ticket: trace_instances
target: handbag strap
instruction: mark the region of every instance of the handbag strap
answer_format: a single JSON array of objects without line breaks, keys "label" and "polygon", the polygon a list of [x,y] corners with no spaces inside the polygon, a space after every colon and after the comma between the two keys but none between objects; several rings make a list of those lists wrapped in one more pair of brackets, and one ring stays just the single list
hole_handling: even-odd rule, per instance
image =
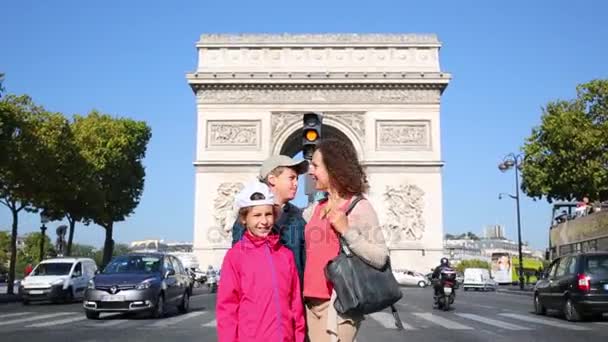
[{"label": "handbag strap", "polygon": [[[357,203],[361,201],[364,198],[361,196],[354,196],[345,212],[345,215],[348,216],[352,210],[353,210]],[[339,239],[340,243],[340,247],[344,253],[348,256],[352,256],[352,253],[346,242],[343,237],[344,236],[340,236]]]}]

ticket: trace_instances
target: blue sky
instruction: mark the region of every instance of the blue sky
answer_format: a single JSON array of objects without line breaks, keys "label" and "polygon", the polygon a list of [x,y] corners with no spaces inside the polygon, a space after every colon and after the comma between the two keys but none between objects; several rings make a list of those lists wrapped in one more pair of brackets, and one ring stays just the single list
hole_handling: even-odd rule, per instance
[{"label": "blue sky", "polygon": [[[608,3],[604,1],[386,1],[193,1],[105,1],[101,2],[9,0],[1,2],[0,70],[6,74],[5,86],[10,93],[27,93],[47,109],[71,115],[97,109],[107,113],[145,120],[152,126],[153,135],[145,162],[147,169],[146,188],[140,205],[131,217],[115,226],[115,239],[120,243],[142,238],[159,238],[188,241],[192,239],[193,219],[195,132],[195,100],[184,75],[196,68],[196,43],[201,33],[436,33],[443,44],[440,57],[442,69],[452,74],[453,79],[442,97],[441,124],[444,170],[444,227],[446,232],[480,231],[485,224],[504,223],[509,237],[516,238],[516,221],[514,200],[498,200],[497,193],[514,191],[514,174],[501,174],[496,167],[506,153],[517,151],[540,119],[541,109],[550,100],[574,98],[576,84],[608,77],[607,46],[608,28],[604,17],[608,10]],[[522,201],[522,238],[538,248],[546,247],[550,207],[545,201],[533,201],[527,198]],[[75,241],[101,246],[104,236],[103,230],[96,226],[86,227],[79,225]],[[20,233],[38,230],[39,220],[36,215],[21,214]],[[9,211],[0,207],[0,229],[10,227]]]}]

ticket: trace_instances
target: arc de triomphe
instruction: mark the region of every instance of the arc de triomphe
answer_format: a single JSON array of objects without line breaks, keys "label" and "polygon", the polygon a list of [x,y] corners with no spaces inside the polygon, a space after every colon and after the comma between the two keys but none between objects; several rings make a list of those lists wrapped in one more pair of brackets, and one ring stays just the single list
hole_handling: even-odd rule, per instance
[{"label": "arc de triomphe", "polygon": [[209,264],[219,267],[231,240],[230,229],[234,220],[233,197],[243,184],[254,179],[263,160],[273,154],[283,153],[293,155],[300,149],[302,114],[309,111],[321,112],[324,116],[324,136],[330,135],[350,141],[357,151],[368,175],[370,186],[368,195],[376,209],[390,248],[394,268],[407,268],[425,272],[436,265],[442,255],[443,224],[442,219],[442,167],[440,129],[440,99],[452,76],[441,71],[439,60],[440,43],[435,35],[389,34],[317,34],[277,35],[255,34],[235,35],[211,34],[202,36],[197,44],[198,64],[196,71],[186,76],[196,96],[197,112],[197,142],[195,168],[194,250],[202,267]]}]

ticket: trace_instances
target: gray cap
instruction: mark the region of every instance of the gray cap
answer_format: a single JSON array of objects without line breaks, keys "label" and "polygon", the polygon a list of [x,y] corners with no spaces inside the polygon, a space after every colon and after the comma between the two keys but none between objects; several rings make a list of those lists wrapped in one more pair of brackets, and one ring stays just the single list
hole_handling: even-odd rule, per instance
[{"label": "gray cap", "polygon": [[297,174],[303,174],[307,172],[309,166],[308,161],[304,160],[297,161],[287,156],[283,155],[275,155],[265,160],[262,165],[260,169],[259,176],[260,181],[264,181],[271,172],[278,167],[288,167],[292,168],[296,170]]}]

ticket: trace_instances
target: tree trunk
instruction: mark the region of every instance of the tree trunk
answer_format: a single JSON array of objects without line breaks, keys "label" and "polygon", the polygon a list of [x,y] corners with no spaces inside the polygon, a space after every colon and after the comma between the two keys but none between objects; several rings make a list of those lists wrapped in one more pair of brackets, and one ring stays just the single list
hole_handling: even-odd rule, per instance
[{"label": "tree trunk", "polygon": [[14,294],[14,286],[16,265],[17,249],[18,220],[18,215],[19,211],[13,203],[11,203],[10,209],[12,213],[13,219],[11,238],[11,255],[10,260],[9,273],[7,287],[7,294],[11,295]]},{"label": "tree trunk", "polygon": [[74,219],[69,215],[67,215],[67,216],[69,223],[69,235],[67,244],[66,253],[67,256],[71,256],[71,252],[73,240],[75,226],[76,220]]},{"label": "tree trunk", "polygon": [[104,267],[108,264],[112,257],[113,252],[114,242],[112,238],[113,234],[113,221],[106,226],[104,226],[106,233],[104,245],[104,249],[102,263],[102,267]]}]

